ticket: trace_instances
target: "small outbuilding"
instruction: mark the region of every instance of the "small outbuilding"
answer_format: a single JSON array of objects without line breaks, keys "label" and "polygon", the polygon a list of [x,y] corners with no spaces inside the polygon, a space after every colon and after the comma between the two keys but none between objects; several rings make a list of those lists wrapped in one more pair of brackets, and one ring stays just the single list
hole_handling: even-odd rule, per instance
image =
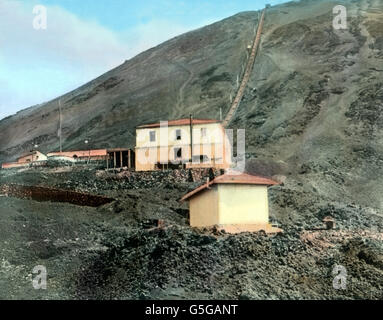
[{"label": "small outbuilding", "polygon": [[335,228],[335,220],[334,218],[330,216],[326,216],[323,220],[323,222],[325,225],[327,230],[330,230]]},{"label": "small outbuilding", "polygon": [[189,201],[190,213],[190,226],[199,228],[216,226],[219,230],[224,230],[229,233],[252,232],[263,230],[267,233],[274,233],[281,232],[281,229],[273,227],[269,222],[268,191],[269,186],[277,185],[278,183],[270,179],[243,173],[237,174],[230,173],[219,176],[185,195],[180,201]]},{"label": "small outbuilding", "polygon": [[37,151],[31,151],[17,158],[17,162],[3,163],[1,168],[5,169],[16,168],[25,167],[29,165],[39,163],[37,162],[42,162],[47,160],[47,156],[44,154],[36,150]]}]

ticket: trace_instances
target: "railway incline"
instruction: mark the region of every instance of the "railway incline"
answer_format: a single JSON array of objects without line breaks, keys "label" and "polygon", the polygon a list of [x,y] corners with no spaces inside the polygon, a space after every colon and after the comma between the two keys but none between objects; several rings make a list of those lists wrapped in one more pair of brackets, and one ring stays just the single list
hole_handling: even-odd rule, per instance
[{"label": "railway incline", "polygon": [[256,34],[248,61],[246,67],[244,75],[235,98],[234,99],[228,113],[225,118],[223,122],[223,126],[226,127],[228,126],[235,112],[239,106],[242,99],[253,69],[255,61],[257,55],[262,34],[266,9],[264,9],[260,18]]}]

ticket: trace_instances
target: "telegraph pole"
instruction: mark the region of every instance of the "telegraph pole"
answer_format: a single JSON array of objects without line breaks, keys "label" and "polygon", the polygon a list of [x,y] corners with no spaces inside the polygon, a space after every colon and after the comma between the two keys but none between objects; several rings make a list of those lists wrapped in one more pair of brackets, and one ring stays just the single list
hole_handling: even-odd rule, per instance
[{"label": "telegraph pole", "polygon": [[191,149],[190,154],[191,152],[190,159],[190,163],[194,162],[193,161],[193,133],[192,135],[193,131],[193,117],[191,113],[190,115],[190,145]]},{"label": "telegraph pole", "polygon": [[61,99],[59,99],[59,133],[60,143],[59,141],[60,145],[60,155],[62,152],[62,121],[61,104]]},{"label": "telegraph pole", "polygon": [[90,139],[86,139],[84,142],[85,144],[88,148],[88,152],[89,154],[87,164],[91,163],[90,162],[90,158],[91,154],[90,149],[90,143],[89,145]]}]

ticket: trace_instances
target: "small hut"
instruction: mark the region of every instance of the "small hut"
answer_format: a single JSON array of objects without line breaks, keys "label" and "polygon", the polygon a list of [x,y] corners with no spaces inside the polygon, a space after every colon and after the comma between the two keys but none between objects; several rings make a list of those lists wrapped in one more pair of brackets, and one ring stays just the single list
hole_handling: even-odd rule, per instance
[{"label": "small hut", "polygon": [[254,232],[263,230],[267,233],[275,233],[283,230],[273,227],[269,222],[268,191],[269,186],[277,185],[279,183],[267,178],[242,173],[238,174],[232,173],[219,176],[185,195],[180,201],[189,201],[190,211],[190,225],[193,227],[198,227],[202,228],[215,226],[219,229],[224,230],[229,233],[248,232]]}]

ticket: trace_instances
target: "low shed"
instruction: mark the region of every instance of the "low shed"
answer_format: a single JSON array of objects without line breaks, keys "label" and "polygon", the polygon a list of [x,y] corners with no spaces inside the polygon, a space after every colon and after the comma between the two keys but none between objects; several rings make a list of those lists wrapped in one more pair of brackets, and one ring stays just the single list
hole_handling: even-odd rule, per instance
[{"label": "low shed", "polygon": [[280,232],[281,230],[273,227],[269,222],[268,191],[268,187],[279,184],[271,179],[242,173],[240,174],[227,174],[220,176],[188,193],[180,200],[185,201],[189,201],[190,211],[190,225],[193,227],[210,227],[215,226],[230,233],[244,232],[246,231],[253,232],[263,230],[267,233],[271,233]]},{"label": "low shed", "polygon": [[2,168],[5,169],[15,168],[19,168],[28,166],[32,164],[40,163],[47,160],[47,156],[44,154],[36,150],[37,151],[31,151],[23,155],[17,159],[17,162],[5,163],[2,164]]}]

